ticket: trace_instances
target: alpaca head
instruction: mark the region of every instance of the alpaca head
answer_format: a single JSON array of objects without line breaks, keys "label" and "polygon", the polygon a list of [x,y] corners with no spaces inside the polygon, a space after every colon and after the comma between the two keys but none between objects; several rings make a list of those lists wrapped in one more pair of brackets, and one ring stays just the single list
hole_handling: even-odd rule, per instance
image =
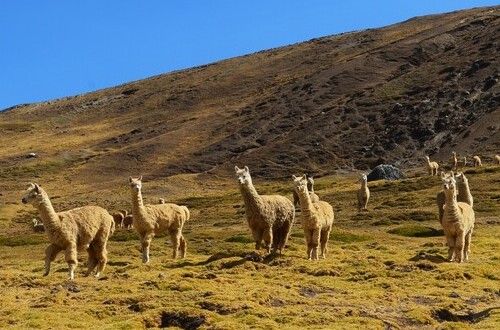
[{"label": "alpaca head", "polygon": [[142,176],[138,177],[140,178],[135,178],[129,177],[129,184],[132,190],[136,192],[140,192],[142,187]]},{"label": "alpaca head", "polygon": [[367,182],[368,178],[367,180],[367,176],[366,174],[362,174],[361,178],[358,180],[358,183],[362,184]]},{"label": "alpaca head", "polygon": [[314,182],[313,176],[311,176],[307,175],[307,186],[310,191],[312,191],[313,190]]},{"label": "alpaca head", "polygon": [[252,180],[250,174],[249,169],[246,165],[244,168],[245,169],[241,169],[236,166],[235,167],[235,171],[236,177],[240,185],[248,185],[252,184]]},{"label": "alpaca head", "polygon": [[305,174],[302,176],[297,177],[294,175],[292,175],[294,189],[298,192],[296,193],[303,193],[307,194],[308,193],[308,189],[307,184],[308,186],[308,180],[306,175]]},{"label": "alpaca head", "polygon": [[27,190],[23,198],[22,199],[22,203],[27,204],[29,203],[34,205],[36,204],[40,204],[43,200],[43,196],[44,192],[43,190],[38,184],[34,183],[30,183],[30,185]]},{"label": "alpaca head", "polygon": [[456,182],[458,185],[462,184],[466,184],[468,183],[468,179],[466,177],[463,172],[459,172],[454,175]]},{"label": "alpaca head", "polygon": [[428,163],[430,160],[429,156],[426,155],[425,158]]},{"label": "alpaca head", "polygon": [[455,177],[453,172],[449,172],[447,173],[443,172],[442,171],[441,176],[443,183],[443,190],[445,194],[456,194],[456,182]]}]

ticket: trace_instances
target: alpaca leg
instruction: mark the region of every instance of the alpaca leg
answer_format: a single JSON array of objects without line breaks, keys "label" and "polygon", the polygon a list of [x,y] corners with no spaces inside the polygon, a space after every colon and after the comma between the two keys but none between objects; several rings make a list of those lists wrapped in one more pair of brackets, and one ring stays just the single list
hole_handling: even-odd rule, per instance
[{"label": "alpaca leg", "polygon": [[464,259],[464,251],[465,239],[465,235],[463,234],[459,234],[461,235],[457,235],[457,239],[456,240],[454,250],[455,248],[455,258],[458,263],[461,263]]},{"label": "alpaca leg", "polygon": [[154,233],[150,232],[152,233],[142,233],[141,236],[142,257],[142,262],[144,263],[148,263],[149,261],[149,253],[150,245],[151,241],[154,236]]},{"label": "alpaca leg", "polygon": [[470,244],[472,232],[472,230],[465,236],[464,253],[464,260],[467,261],[468,261],[470,252]]},{"label": "alpaca leg", "polygon": [[307,254],[308,260],[312,260],[312,254],[311,256],[312,248],[312,231],[306,230],[304,232],[306,241],[307,249]]},{"label": "alpaca leg", "polygon": [[88,256],[88,261],[87,268],[88,268],[86,273],[84,276],[86,277],[90,275],[97,265],[98,261],[98,260],[95,253],[93,243],[91,243],[88,248],[87,250]]},{"label": "alpaca leg", "polygon": [[285,222],[282,227],[280,231],[280,233],[277,247],[280,254],[282,254],[285,248],[286,242],[287,244],[288,237],[291,227],[291,223],[289,222]]},{"label": "alpaca leg", "polygon": [[255,229],[252,229],[253,239],[254,237],[255,243],[255,250],[260,250],[263,233],[264,232],[260,229],[259,228]]},{"label": "alpaca leg", "polygon": [[312,260],[318,260],[318,247],[320,243],[320,231],[319,229],[315,229],[313,232],[311,240],[312,254]]},{"label": "alpaca leg", "polygon": [[455,237],[450,235],[451,236],[445,234],[447,240],[448,252],[448,261],[452,262],[453,260],[454,262],[454,257]]},{"label": "alpaca leg", "polygon": [[72,280],[74,279],[74,271],[76,267],[78,262],[77,257],[77,248],[75,245],[71,245],[65,249],[65,258],[68,264],[69,272],[69,279]]},{"label": "alpaca leg", "polygon": [[45,252],[46,256],[45,261],[45,269],[44,276],[45,276],[49,275],[51,262],[54,261],[58,253],[64,249],[61,248],[53,244],[51,244],[46,248]]},{"label": "alpaca leg", "polygon": [[263,239],[266,247],[267,253],[270,253],[271,251],[271,247],[273,243],[273,235],[272,228],[265,228],[263,232]]},{"label": "alpaca leg", "polygon": [[181,235],[180,242],[180,256],[181,258],[185,258],[186,257],[187,247],[187,243],[183,235]]},{"label": "alpaca leg", "polygon": [[99,277],[102,272],[103,272],[106,266],[107,262],[107,253],[106,242],[97,242],[94,249],[95,253],[95,256],[98,262],[97,263],[97,270],[95,276],[95,277]]},{"label": "alpaca leg", "polygon": [[331,229],[331,225],[327,230],[321,232],[321,256],[324,260],[326,258],[327,246],[328,241]]},{"label": "alpaca leg", "polygon": [[173,251],[172,258],[175,259],[177,258],[178,252],[180,245],[182,235],[181,234],[179,230],[177,230],[169,233],[171,242],[173,247]]}]

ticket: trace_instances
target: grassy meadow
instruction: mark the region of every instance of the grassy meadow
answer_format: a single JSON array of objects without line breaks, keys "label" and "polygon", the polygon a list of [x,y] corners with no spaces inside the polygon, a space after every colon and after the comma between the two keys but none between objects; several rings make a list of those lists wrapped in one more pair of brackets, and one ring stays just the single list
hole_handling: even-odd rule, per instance
[{"label": "grassy meadow", "polygon": [[[470,261],[460,264],[446,262],[445,239],[437,219],[436,194],[441,188],[441,179],[427,176],[421,169],[409,171],[407,180],[369,182],[371,193],[368,212],[358,212],[356,206],[357,174],[348,174],[315,178],[315,190],[321,199],[332,203],[336,217],[326,259],[313,262],[307,260],[299,211],[284,256],[266,256],[263,251],[255,251],[245,217],[242,199],[233,178],[222,178],[224,189],[217,189],[216,185],[202,193],[192,189],[172,202],[188,205],[192,216],[184,231],[188,244],[188,256],[182,260],[172,260],[169,237],[155,237],[152,243],[150,264],[142,265],[138,237],[133,230],[117,229],[108,244],[109,262],[101,278],[83,277],[87,255],[83,252],[73,281],[68,281],[67,266],[62,253],[54,262],[49,276],[43,277],[44,251],[48,241],[44,233],[32,233],[28,223],[37,214],[32,206],[23,206],[20,202],[0,204],[0,328],[23,329],[131,329],[177,327],[181,329],[489,329],[500,328],[500,310],[487,308],[500,307],[500,189],[500,166],[466,170],[474,200],[476,224],[473,236]],[[277,193],[291,197],[291,181],[266,181],[253,177],[254,183],[260,194]],[[143,195],[147,197],[155,183],[151,182],[143,185]],[[64,206],[64,195],[55,201]],[[115,203],[111,198],[102,203]],[[128,203],[126,190],[123,195]]]}]

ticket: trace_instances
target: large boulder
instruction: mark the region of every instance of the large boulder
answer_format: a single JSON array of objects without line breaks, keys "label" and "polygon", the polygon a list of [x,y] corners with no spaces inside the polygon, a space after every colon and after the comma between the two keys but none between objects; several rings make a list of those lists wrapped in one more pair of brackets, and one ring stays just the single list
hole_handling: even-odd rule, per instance
[{"label": "large boulder", "polygon": [[389,180],[396,180],[408,178],[406,176],[401,170],[394,166],[381,164],[377,166],[367,175],[368,181],[372,181],[384,179]]}]

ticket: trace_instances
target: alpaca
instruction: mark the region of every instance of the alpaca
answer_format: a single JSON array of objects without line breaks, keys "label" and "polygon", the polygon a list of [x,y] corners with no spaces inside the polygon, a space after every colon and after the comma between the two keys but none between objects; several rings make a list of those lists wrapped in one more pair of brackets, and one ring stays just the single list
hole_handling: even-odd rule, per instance
[{"label": "alpaca", "polygon": [[442,225],[447,242],[448,248],[448,260],[460,262],[467,261],[470,253],[470,245],[475,219],[475,215],[471,206],[465,203],[457,201],[457,194],[456,181],[453,173],[449,174],[442,173],[443,189],[445,197],[445,203],[443,209]]},{"label": "alpaca", "polygon": [[321,242],[321,257],[326,258],[327,244],[334,219],[334,212],[332,206],[328,203],[324,201],[320,201],[316,203],[312,203],[307,186],[307,179],[305,175],[301,177],[296,177],[294,174],[292,177],[294,186],[299,196],[301,211],[301,220],[303,227],[307,245],[307,255],[309,260],[318,260],[318,247]]},{"label": "alpaca", "polygon": [[124,228],[128,229],[133,228],[133,218],[132,214],[129,214],[124,218],[123,223]]},{"label": "alpaca", "polygon": [[439,165],[437,162],[433,161],[431,163],[429,156],[425,156],[426,160],[427,160],[426,167],[428,171],[429,175],[433,176],[436,175],[437,177],[438,173]]},{"label": "alpaca", "polygon": [[367,206],[370,196],[370,191],[367,184],[367,175],[363,174],[361,178],[357,182],[360,183],[360,188],[357,192],[358,207],[358,211],[364,210],[365,211],[367,210]]},{"label": "alpaca", "polygon": [[259,195],[254,186],[250,174],[249,169],[246,165],[243,170],[235,166],[235,173],[239,184],[239,188],[244,200],[247,221],[255,242],[255,249],[259,251],[263,239],[268,253],[274,252],[278,251],[280,255],[284,250],[286,244],[292,227],[295,215],[295,209],[293,204],[288,198],[278,195]]},{"label": "alpaca", "polygon": [[[311,201],[314,203],[319,202],[319,197],[314,191],[314,180],[312,176],[307,176],[307,180],[308,190],[311,197]],[[293,203],[295,207],[299,207],[300,205],[299,198],[297,193],[293,187]]]},{"label": "alpaca", "polygon": [[159,198],[158,203],[161,204],[165,204],[166,203],[164,198]]},{"label": "alpaca", "polygon": [[43,223],[39,222],[39,220],[34,218],[33,220],[32,218],[32,228],[33,232],[44,232],[45,230]]},{"label": "alpaca", "polygon": [[458,160],[457,155],[455,151],[452,151],[452,158],[451,156],[450,162],[452,170],[457,170],[458,162]]},{"label": "alpaca", "polygon": [[[473,207],[473,197],[470,192],[468,180],[463,172],[459,172],[455,174],[452,172],[448,175],[453,175],[456,181],[457,189],[457,201],[465,203]],[[443,214],[444,214],[445,195],[443,189],[436,195],[436,200],[438,208],[439,216],[439,222],[442,223]]]},{"label": "alpaca", "polygon": [[480,157],[476,155],[476,156],[473,157],[473,166],[476,167],[482,167],[482,163]]},{"label": "alpaca", "polygon": [[114,212],[116,213],[112,213],[113,218],[115,223],[115,227],[118,228],[122,228],[123,226],[123,221],[125,217],[125,215],[121,212]]},{"label": "alpaca", "polygon": [[496,165],[500,165],[500,155],[495,155],[494,160],[495,158],[495,163]]},{"label": "alpaca", "polygon": [[156,234],[168,232],[173,246],[173,251],[172,258],[177,258],[179,248],[181,253],[179,257],[184,258],[186,254],[187,243],[182,234],[183,225],[190,219],[190,213],[187,207],[170,203],[151,205],[144,205],[141,191],[142,187],[142,176],[138,178],[129,177],[129,183],[131,188],[132,200],[132,204],[133,226],[139,234],[141,243],[142,253],[142,262],[145,263],[149,262],[149,252],[152,239]]},{"label": "alpaca", "polygon": [[109,236],[114,232],[115,224],[111,215],[103,208],[96,206],[86,206],[56,213],[46,192],[37,184],[31,183],[25,195],[22,199],[23,204],[31,203],[39,211],[45,230],[51,243],[46,249],[45,268],[44,276],[48,275],[50,271],[50,263],[55,260],[58,253],[64,250],[69,269],[69,276],[70,280],[74,280],[74,271],[77,265],[77,251],[82,250],[86,250],[88,254],[88,269],[85,276],[90,275],[97,265],[97,271],[94,277],[99,277],[100,273],[104,270],[107,262],[107,251],[106,247]]}]

